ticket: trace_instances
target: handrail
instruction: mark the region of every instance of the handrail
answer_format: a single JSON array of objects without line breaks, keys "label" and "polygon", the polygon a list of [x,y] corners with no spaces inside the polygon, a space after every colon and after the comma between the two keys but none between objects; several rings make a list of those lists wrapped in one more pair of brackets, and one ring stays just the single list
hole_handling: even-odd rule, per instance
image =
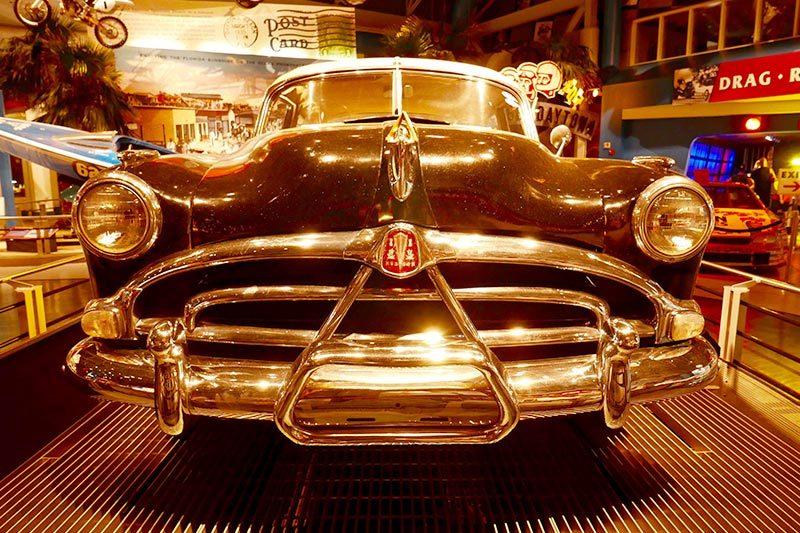
[{"label": "handrail", "polygon": [[800,287],[784,282],[770,278],[766,278],[758,275],[746,272],[729,267],[704,260],[701,262],[702,266],[713,268],[732,274],[747,278],[757,283],[761,283],[767,285],[780,289],[800,294]]},{"label": "handrail", "polygon": [[[725,285],[723,289],[719,333],[720,358],[729,365],[743,368],[759,376],[763,376],[762,372],[744,363],[741,359],[742,344],[739,338],[749,340],[791,361],[800,362],[800,356],[788,352],[779,346],[775,346],[756,336],[739,329],[743,325],[746,311],[749,308],[765,314],[781,322],[797,325],[798,321],[793,317],[786,317],[770,309],[744,302],[742,298],[754,285],[761,284],[795,294],[800,294],[800,288],[789,283],[749,273],[703,260],[701,265],[743,278],[741,282]],[[764,380],[784,391],[791,390],[791,387],[781,384],[774,377]],[[800,397],[800,390],[791,393]],[[714,291],[701,287],[700,288],[714,294]],[[723,379],[727,379],[727,372],[723,372]]]},{"label": "handrail", "polygon": [[62,198],[52,198],[50,199],[34,200],[15,202],[15,206],[26,205],[37,205],[50,202],[58,204],[62,202]]},{"label": "handrail", "polygon": [[22,277],[54,268],[66,264],[80,260],[85,259],[84,255],[80,255],[70,256],[70,257],[41,265],[28,270],[0,278],[0,283],[8,282],[16,279]]},{"label": "handrail", "polygon": [[84,255],[76,255],[48,263],[0,278],[0,284],[7,283],[15,288],[15,292],[23,293],[24,300],[20,302],[16,302],[3,308],[0,312],[6,312],[24,306],[27,320],[27,331],[10,339],[0,342],[0,349],[12,343],[27,337],[32,339],[45,333],[50,324],[61,321],[65,318],[77,314],[82,308],[51,321],[47,321],[44,298],[89,282],[88,278],[53,289],[45,293],[41,284],[34,284],[19,280],[20,278],[51,269],[84,259]]},{"label": "handrail", "polygon": [[0,216],[0,220],[4,221],[6,220],[29,219],[70,219],[71,215],[66,214],[58,215],[14,215]]}]

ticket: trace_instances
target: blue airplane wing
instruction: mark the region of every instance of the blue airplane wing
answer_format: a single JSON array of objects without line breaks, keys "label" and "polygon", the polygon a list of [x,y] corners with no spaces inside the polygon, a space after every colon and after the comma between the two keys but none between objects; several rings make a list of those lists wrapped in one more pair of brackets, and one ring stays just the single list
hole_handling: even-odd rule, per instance
[{"label": "blue airplane wing", "polygon": [[164,154],[175,153],[163,147],[125,136],[117,135],[113,132],[92,133],[60,126],[0,117],[0,151],[32,162],[60,173],[83,181],[101,170],[118,165],[120,161],[117,152],[127,149],[154,149]]}]

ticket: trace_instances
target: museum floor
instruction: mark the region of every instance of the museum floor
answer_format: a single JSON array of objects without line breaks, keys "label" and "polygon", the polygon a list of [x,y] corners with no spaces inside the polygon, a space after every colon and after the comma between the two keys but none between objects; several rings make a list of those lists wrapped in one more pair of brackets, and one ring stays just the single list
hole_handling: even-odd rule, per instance
[{"label": "museum floor", "polygon": [[[67,349],[83,335],[75,321],[89,293],[84,263],[74,262],[15,278],[45,287],[48,322],[63,314],[72,317],[53,324],[41,338],[23,342],[7,357],[0,356],[0,398],[7,407],[0,416],[5,435],[0,444],[0,531],[726,531],[800,531],[800,409],[795,399],[736,367],[724,365],[718,383],[696,394],[652,404],[634,406],[629,423],[621,432],[601,432],[581,416],[525,421],[499,444],[480,446],[303,447],[292,444],[269,422],[200,419],[185,438],[175,439],[160,433],[151,409],[94,401],[64,382],[60,369]],[[800,392],[800,365],[745,338],[740,360]],[[750,308],[743,331],[790,354],[800,354],[800,329]],[[700,275],[697,297],[715,337],[722,287],[743,279],[706,269]],[[81,254],[77,246],[67,246],[48,256],[0,254],[0,275],[3,279]],[[22,296],[5,282],[0,292],[0,328],[5,339],[25,332],[25,311],[14,306]],[[750,291],[749,301],[791,318],[800,315],[799,296],[758,285]],[[776,272],[800,286],[800,254],[795,254],[793,270]]]}]

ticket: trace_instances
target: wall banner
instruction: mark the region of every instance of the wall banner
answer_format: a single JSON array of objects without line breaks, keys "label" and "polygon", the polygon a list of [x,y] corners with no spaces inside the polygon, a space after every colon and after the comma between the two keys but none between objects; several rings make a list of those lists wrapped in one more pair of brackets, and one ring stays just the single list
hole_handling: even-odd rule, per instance
[{"label": "wall banner", "polygon": [[262,3],[251,9],[244,9],[234,5],[184,10],[150,12],[138,10],[121,12],[121,16],[129,28],[128,46],[142,48],[194,51],[308,59],[356,58],[355,9],[336,6],[322,7]]},{"label": "wall banner", "polygon": [[800,90],[800,52],[788,53],[743,60],[721,63],[710,101],[715,102],[797,94]]},{"label": "wall banner", "polygon": [[673,104],[704,102],[721,102],[778,96],[793,95],[800,93],[800,51],[788,53],[728,62],[696,69],[692,68],[679,69],[674,72]]}]

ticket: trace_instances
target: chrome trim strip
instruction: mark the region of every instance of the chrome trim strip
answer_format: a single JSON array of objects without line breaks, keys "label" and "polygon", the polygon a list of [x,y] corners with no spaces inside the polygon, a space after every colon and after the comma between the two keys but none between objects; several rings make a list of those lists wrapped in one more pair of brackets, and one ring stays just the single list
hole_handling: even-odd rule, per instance
[{"label": "chrome trim strip", "polygon": [[[186,363],[187,407],[189,413],[222,417],[272,419],[275,404],[292,371],[292,365],[288,363],[189,356]],[[597,410],[602,406],[596,353],[573,357],[506,363],[502,366],[522,419]],[[695,390],[709,383],[716,375],[717,359],[712,347],[701,337],[676,345],[637,349],[630,353],[631,399],[635,404],[678,395]],[[143,349],[111,349],[100,340],[88,338],[77,344],[69,353],[66,366],[75,377],[102,398],[153,407],[154,364],[150,351]]]},{"label": "chrome trim strip", "polygon": [[150,285],[174,274],[237,262],[266,259],[338,259],[353,260],[380,270],[380,247],[386,233],[395,227],[414,230],[420,239],[420,269],[427,269],[436,264],[445,262],[464,261],[544,266],[596,275],[614,280],[641,292],[654,306],[657,314],[656,341],[660,342],[668,340],[669,317],[673,313],[685,310],[685,305],[661,289],[657,284],[631,265],[608,255],[556,243],[528,238],[445,232],[403,224],[395,224],[354,232],[340,232],[246,238],[206,245],[170,256],[158,263],[144,268],[112,297],[90,301],[89,306],[113,306],[124,310],[129,318],[125,338],[135,338],[136,317],[130,315],[139,293]]},{"label": "chrome trim strip", "polygon": [[[187,340],[240,344],[305,348],[316,336],[316,330],[287,329],[244,326],[234,326],[199,322],[192,331],[187,331]],[[480,339],[489,347],[508,347],[538,345],[549,345],[588,342],[596,342],[601,338],[597,328],[581,326],[574,327],[524,328],[479,330]],[[366,343],[375,342],[401,342],[425,337],[424,333],[404,335],[380,334],[352,334],[335,335],[331,338],[339,340],[352,340]],[[147,323],[141,322],[136,331],[145,336],[152,328],[154,323],[162,319],[148,319]],[[445,335],[440,338],[444,341],[464,341],[463,335]]]},{"label": "chrome trim strip", "polygon": [[330,339],[333,335],[349,309],[356,300],[364,287],[373,270],[365,265],[362,265],[354,277],[352,282],[346,288],[343,295],[338,301],[328,317],[319,329],[313,342],[323,341]]},{"label": "chrome trim strip", "polygon": [[489,263],[520,264],[551,267],[597,275],[617,281],[643,293],[657,308],[664,312],[682,309],[677,300],[660,288],[657,284],[631,265],[606,254],[536,239],[448,232],[415,227],[403,223],[356,231],[246,238],[205,245],[173,255],[142,270],[118,292],[114,299],[120,299],[123,292],[131,296],[131,305],[138,292],[168,276],[182,272],[206,268],[236,262],[264,259],[338,259],[355,260],[380,270],[379,248],[385,234],[394,227],[411,227],[419,236],[428,257],[421,257],[421,270],[442,262],[466,261]]},{"label": "chrome trim strip", "polygon": [[[205,292],[197,295],[186,304],[183,319],[187,329],[189,339],[219,342],[306,347],[314,338],[315,332],[311,330],[287,329],[216,324],[197,321],[199,313],[215,305],[228,304],[244,301],[303,300],[336,300],[343,296],[345,288],[326,286],[254,286],[245,288],[229,288]],[[543,302],[582,307],[592,311],[598,321],[610,313],[605,301],[585,293],[560,289],[525,287],[454,288],[453,293],[458,301],[500,301]],[[534,344],[564,344],[570,342],[591,342],[600,339],[596,328],[584,327],[520,328],[481,330],[477,333],[484,343],[490,347],[519,346]],[[395,290],[365,289],[356,297],[356,301],[442,301],[438,293],[421,290]],[[382,340],[410,338],[415,335],[404,336],[372,334],[356,336],[361,339],[375,341]],[[146,335],[158,319],[144,319],[137,323],[136,332]],[[653,328],[639,321],[636,328],[648,336],[653,334]]]}]

